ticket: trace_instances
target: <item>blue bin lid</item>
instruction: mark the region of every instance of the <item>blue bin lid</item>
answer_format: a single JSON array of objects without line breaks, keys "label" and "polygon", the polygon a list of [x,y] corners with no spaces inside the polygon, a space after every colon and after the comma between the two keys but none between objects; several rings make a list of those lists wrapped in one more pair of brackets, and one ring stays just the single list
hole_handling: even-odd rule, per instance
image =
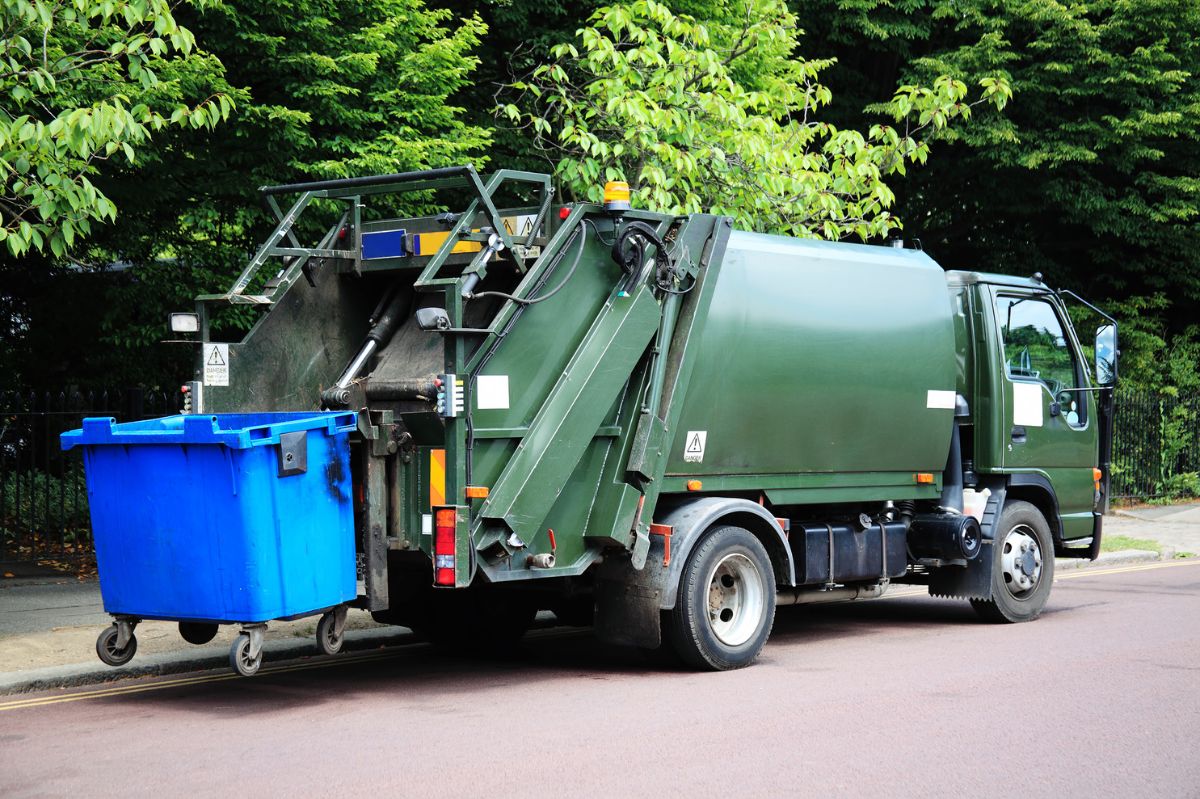
[{"label": "blue bin lid", "polygon": [[140,445],[219,444],[236,449],[278,444],[282,433],[322,429],[331,434],[353,430],[356,426],[356,414],[352,412],[326,412],[286,413],[278,412],[250,414],[188,414],[117,424],[113,417],[84,418],[82,428],[62,433],[60,439],[61,449],[68,450],[76,446],[103,445]]}]

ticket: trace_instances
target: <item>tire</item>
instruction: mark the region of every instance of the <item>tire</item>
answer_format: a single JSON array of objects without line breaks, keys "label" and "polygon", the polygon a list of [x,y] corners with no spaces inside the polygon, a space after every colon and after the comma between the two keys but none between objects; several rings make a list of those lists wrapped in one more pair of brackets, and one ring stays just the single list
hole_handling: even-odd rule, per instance
[{"label": "tire", "polygon": [[102,631],[96,640],[96,648],[97,654],[101,661],[110,666],[116,667],[124,665],[132,659],[137,649],[137,638],[132,635],[124,648],[119,649],[115,646],[119,634],[115,624]]},{"label": "tire", "polygon": [[251,658],[249,653],[250,645],[250,635],[242,633],[238,635],[231,648],[230,655],[230,665],[240,676],[249,677],[257,673],[262,664],[263,654],[261,650],[256,658]]},{"label": "tire", "polygon": [[322,615],[317,625],[316,632],[316,638],[318,649],[323,655],[336,655],[342,648],[345,638],[344,629],[341,634],[335,634],[336,622],[336,614],[331,611]]},{"label": "tire", "polygon": [[690,554],[683,568],[675,607],[664,614],[666,639],[684,663],[694,668],[709,670],[729,670],[747,666],[755,660],[770,634],[774,619],[776,586],[773,567],[762,543],[744,528],[718,525],[706,532]]},{"label": "tire", "polygon": [[997,532],[993,546],[992,598],[988,600],[971,599],[971,605],[982,619],[995,623],[1012,623],[1030,621],[1039,617],[1048,599],[1054,578],[1054,546],[1049,526],[1041,512],[1032,504],[1021,500],[1006,503],[997,525]]},{"label": "tire", "polygon": [[194,645],[204,645],[213,640],[217,634],[219,627],[216,623],[186,622],[181,621],[178,625],[180,635],[187,642]]}]

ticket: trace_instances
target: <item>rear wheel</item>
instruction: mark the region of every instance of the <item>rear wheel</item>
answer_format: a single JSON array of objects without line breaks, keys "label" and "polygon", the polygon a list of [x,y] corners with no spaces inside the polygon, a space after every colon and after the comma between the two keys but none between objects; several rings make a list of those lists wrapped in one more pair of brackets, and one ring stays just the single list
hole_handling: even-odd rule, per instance
[{"label": "rear wheel", "polygon": [[714,670],[731,670],[749,665],[759,654],[771,631],[775,610],[775,579],[770,559],[761,542],[745,529],[731,526],[718,526],[709,530],[697,544],[684,566],[675,608],[665,614],[667,640],[682,660],[692,667]]},{"label": "rear wheel", "polygon": [[249,634],[243,633],[238,635],[231,646],[230,657],[230,665],[240,676],[249,677],[255,675],[259,670],[263,661],[263,655],[261,648],[256,657],[251,654],[251,639]]},{"label": "rear wheel", "polygon": [[345,638],[344,630],[338,631],[337,616],[336,611],[329,611],[321,616],[316,629],[316,638],[319,651],[325,655],[334,655],[340,652]]},{"label": "rear wheel", "polygon": [[984,620],[1000,623],[1013,623],[1033,620],[1041,613],[1049,597],[1054,575],[1053,543],[1048,523],[1035,505],[1022,501],[1013,501],[1006,504],[998,522],[994,545],[992,573],[992,598],[988,600],[970,600],[973,607]]}]

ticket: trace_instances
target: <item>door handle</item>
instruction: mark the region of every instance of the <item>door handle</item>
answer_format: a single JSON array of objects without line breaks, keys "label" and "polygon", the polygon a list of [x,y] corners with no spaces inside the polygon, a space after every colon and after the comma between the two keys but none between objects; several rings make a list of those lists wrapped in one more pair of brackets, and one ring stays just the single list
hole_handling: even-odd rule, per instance
[{"label": "door handle", "polygon": [[1012,443],[1026,443],[1027,439],[1027,432],[1025,426],[1013,426],[1011,433]]}]

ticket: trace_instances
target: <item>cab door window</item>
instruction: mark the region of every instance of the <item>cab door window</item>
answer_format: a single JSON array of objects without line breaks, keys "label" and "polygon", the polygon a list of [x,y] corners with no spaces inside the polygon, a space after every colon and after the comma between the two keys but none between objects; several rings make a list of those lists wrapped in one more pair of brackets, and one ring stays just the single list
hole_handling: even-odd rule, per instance
[{"label": "cab door window", "polygon": [[996,312],[1004,349],[1006,373],[1010,379],[1042,383],[1060,407],[1067,421],[1076,426],[1084,425],[1086,404],[1083,392],[1073,390],[1083,387],[1082,375],[1077,359],[1054,307],[1044,299],[999,295],[996,301]]}]

